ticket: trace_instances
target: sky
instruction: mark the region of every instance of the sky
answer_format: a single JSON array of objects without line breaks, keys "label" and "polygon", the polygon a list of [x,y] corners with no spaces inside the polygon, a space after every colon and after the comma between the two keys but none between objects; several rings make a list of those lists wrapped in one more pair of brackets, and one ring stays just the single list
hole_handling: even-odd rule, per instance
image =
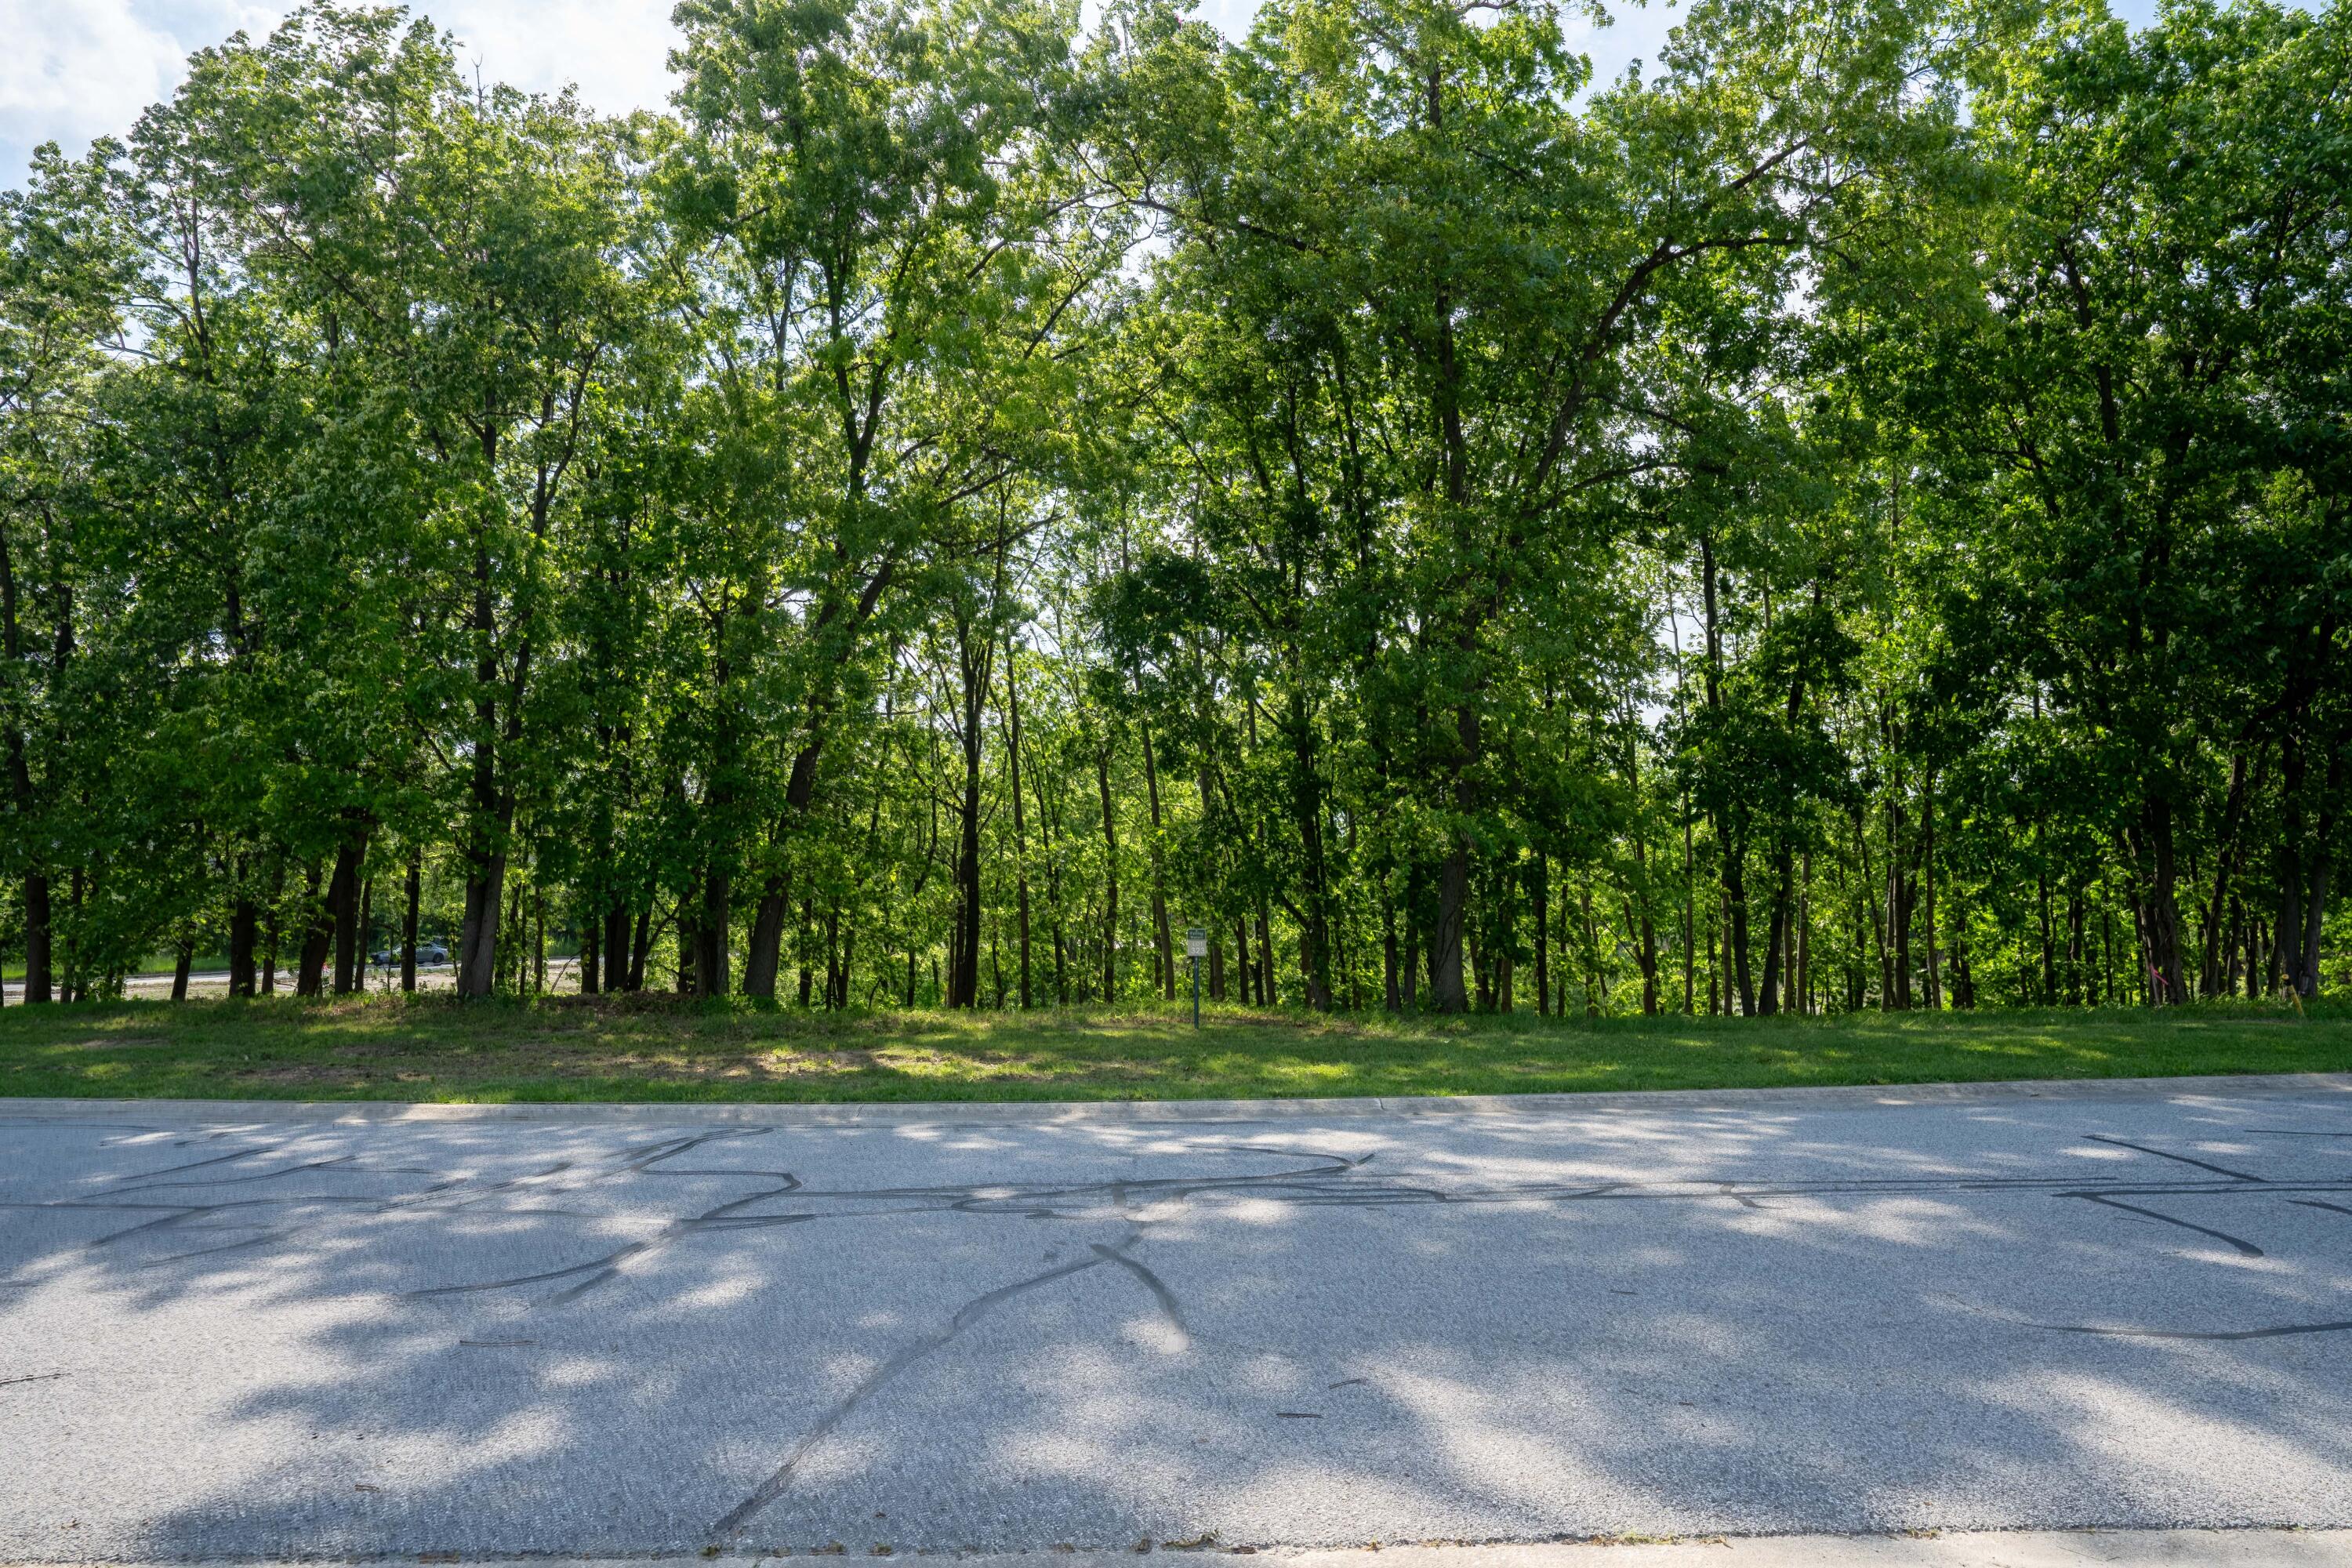
[{"label": "sky", "polygon": [[[242,29],[258,37],[292,9],[297,0],[0,0],[0,185],[21,184],[33,148],[53,139],[76,154],[96,135],[127,132],[143,108],[168,96],[179,81],[187,55]],[[662,105],[668,91],[665,58],[676,37],[668,17],[674,0],[411,0],[411,5],[457,36],[462,57],[486,78],[538,91],[576,83],[588,104],[611,113]],[[1614,77],[1632,58],[1653,59],[1680,10],[1666,0],[1618,7],[1615,24],[1601,28],[1580,19],[1571,24],[1571,39],[1591,57],[1600,78]],[[1247,28],[1255,0],[1198,0],[1198,14],[1233,35]],[[2143,20],[2155,0],[2119,0],[2116,10]]]}]

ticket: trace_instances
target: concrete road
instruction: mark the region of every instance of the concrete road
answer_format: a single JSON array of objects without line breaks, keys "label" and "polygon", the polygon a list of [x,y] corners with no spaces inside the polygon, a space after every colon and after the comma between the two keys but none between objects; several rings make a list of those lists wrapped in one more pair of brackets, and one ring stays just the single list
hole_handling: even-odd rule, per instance
[{"label": "concrete road", "polygon": [[1192,1542],[1297,1547],[1622,1534],[2352,1524],[2352,1097],[2345,1083],[2206,1084],[2151,1090],[1636,1097],[1426,1114],[1420,1105],[1202,1110],[1194,1121],[1020,1110],[571,1113],[538,1120],[210,1120],[145,1104],[95,1110],[0,1101],[0,1562],[324,1555],[1099,1550]]},{"label": "concrete road", "polygon": [[[133,999],[169,999],[174,979],[171,972],[150,973],[125,977],[124,994]],[[192,972],[188,994],[193,997],[221,997],[228,995],[230,974],[226,969]],[[418,971],[418,989],[431,991],[454,988],[456,974],[454,964],[420,964]],[[573,959],[550,961],[549,992],[576,991],[577,985]],[[398,967],[370,966],[365,988],[373,994],[385,994],[398,987]],[[12,1007],[25,1004],[25,986],[21,978],[0,984],[0,1006]],[[296,987],[296,974],[290,968],[281,967],[277,975],[275,994],[291,994]]]}]

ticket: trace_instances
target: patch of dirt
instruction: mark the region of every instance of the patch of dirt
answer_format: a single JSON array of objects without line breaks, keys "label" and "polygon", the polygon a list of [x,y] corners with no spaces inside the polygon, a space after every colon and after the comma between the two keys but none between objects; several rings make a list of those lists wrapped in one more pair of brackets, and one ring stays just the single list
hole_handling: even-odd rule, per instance
[{"label": "patch of dirt", "polygon": [[1153,1066],[1113,1062],[1085,1062],[1062,1071],[1033,1067],[1017,1057],[993,1059],[988,1055],[866,1047],[678,1050],[497,1047],[471,1052],[425,1055],[387,1045],[341,1048],[317,1060],[287,1060],[231,1069],[240,1080],[281,1086],[353,1087],[373,1082],[466,1084],[484,1081],[635,1079],[656,1084],[807,1082],[871,1074],[935,1079],[942,1089],[974,1081],[1048,1083],[1105,1079],[1140,1079],[1155,1075]]}]

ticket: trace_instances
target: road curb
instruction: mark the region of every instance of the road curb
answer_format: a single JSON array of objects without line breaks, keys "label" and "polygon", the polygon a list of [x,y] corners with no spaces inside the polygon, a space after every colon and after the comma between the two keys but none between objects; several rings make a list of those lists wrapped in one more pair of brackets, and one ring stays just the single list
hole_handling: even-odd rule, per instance
[{"label": "road curb", "polygon": [[[1338,1549],[1175,1549],[1152,1555],[1205,1562],[1246,1557],[1251,1568],[1361,1568],[1374,1561],[1388,1568],[2342,1568],[2352,1565],[2352,1531],[2251,1529],[2225,1530],[1921,1532],[1901,1535],[1644,1538],[1610,1537],[1567,1542],[1416,1545]],[[824,1557],[830,1553],[803,1552],[711,1556],[476,1558],[429,1552],[424,1562],[460,1563],[463,1568],[643,1568],[668,1563],[682,1568],[767,1568],[796,1557]],[[899,1553],[905,1559],[959,1563],[961,1568],[1132,1568],[1143,1552],[1058,1551],[1034,1553]],[[223,1568],[317,1568],[321,1561],[373,1565],[415,1564],[416,1556],[391,1558],[275,1560],[204,1559]],[[175,1563],[112,1563],[111,1568],[183,1568]],[[10,1568],[65,1568],[65,1564],[22,1561]]]},{"label": "road curb", "polygon": [[810,1126],[1252,1123],[1376,1117],[1429,1117],[1549,1119],[1630,1114],[1688,1115],[2012,1103],[2021,1100],[2242,1099],[2251,1096],[2352,1095],[2352,1072],[1915,1084],[1560,1093],[1495,1096],[1188,1100],[856,1103],[451,1102],[0,1098],[0,1119],[89,1120],[135,1116],[145,1121],[177,1124],[266,1121],[387,1122],[447,1121]]}]

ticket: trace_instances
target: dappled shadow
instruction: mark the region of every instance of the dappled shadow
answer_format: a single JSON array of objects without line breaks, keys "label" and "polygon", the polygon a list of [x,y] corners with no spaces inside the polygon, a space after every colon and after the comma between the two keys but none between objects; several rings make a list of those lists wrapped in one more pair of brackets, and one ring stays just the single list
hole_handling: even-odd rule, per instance
[{"label": "dappled shadow", "polygon": [[2352,1523],[2352,1436],[2340,1398],[2352,1353],[2352,1105],[2248,1097],[1828,1110],[1568,1110],[1528,1116],[1159,1124],[757,1126],[424,1123],[187,1127],[12,1114],[0,1126],[0,1445],[16,1457],[0,1505],[0,1557],[42,1559],[534,1552],[902,1551],[1186,1542],[1320,1543],[1602,1533],[2105,1524]]}]

